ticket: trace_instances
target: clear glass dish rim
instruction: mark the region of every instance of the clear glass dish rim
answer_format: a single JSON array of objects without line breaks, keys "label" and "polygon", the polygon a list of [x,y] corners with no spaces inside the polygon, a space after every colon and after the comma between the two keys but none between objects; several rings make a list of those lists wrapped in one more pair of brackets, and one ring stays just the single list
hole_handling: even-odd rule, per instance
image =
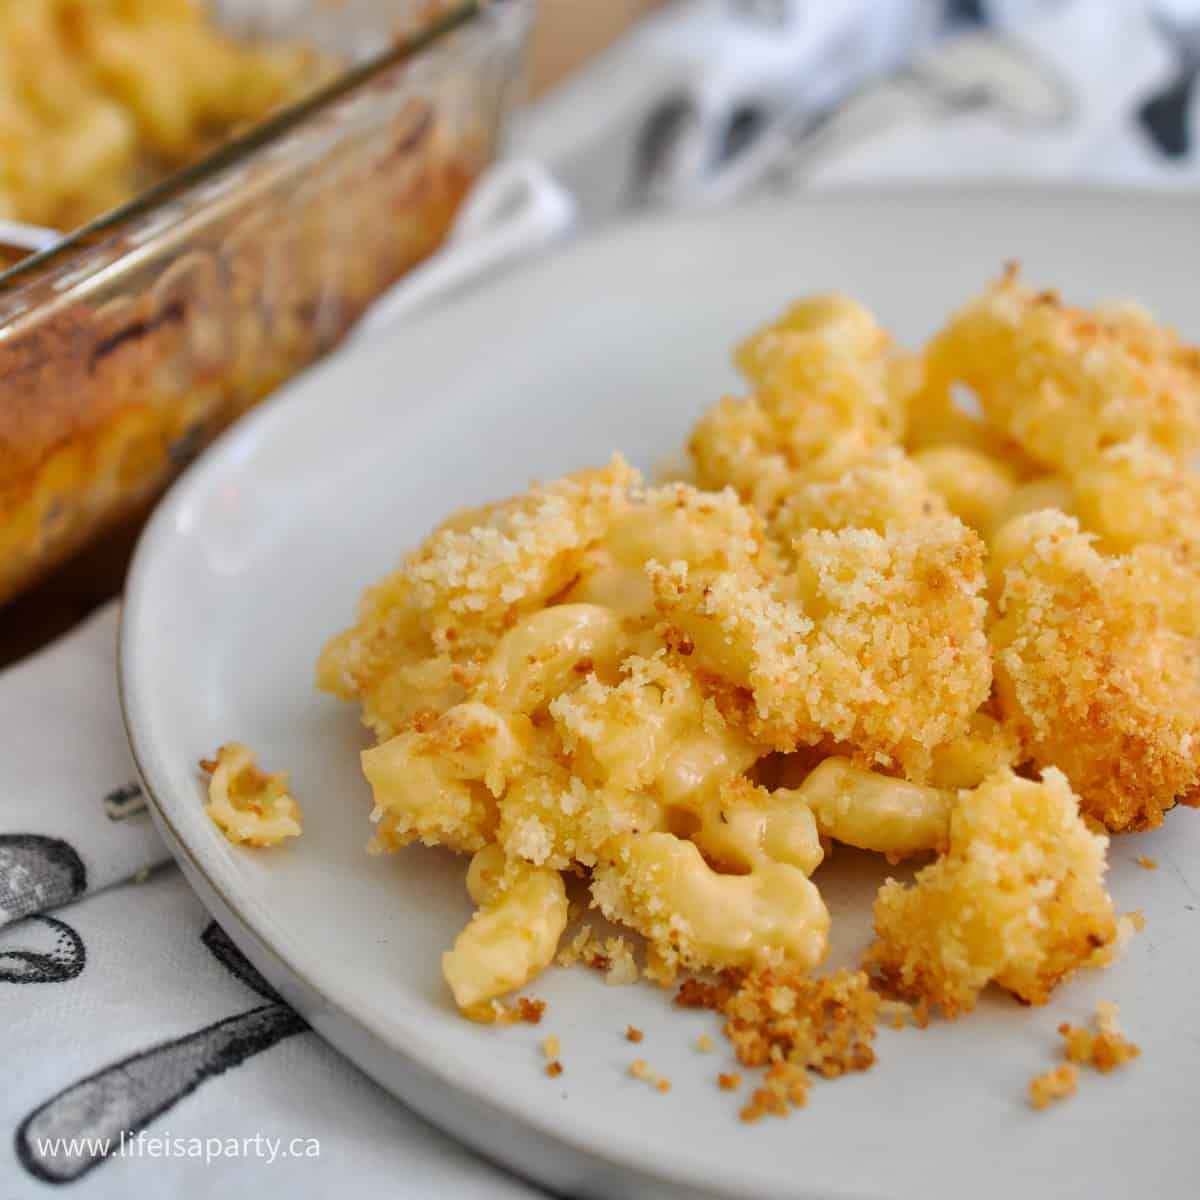
[{"label": "clear glass dish rim", "polygon": [[27,256],[0,273],[0,295],[11,294],[35,279],[45,266],[101,244],[124,227],[165,207],[223,170],[241,164],[288,133],[356,91],[395,66],[431,51],[449,36],[481,16],[492,0],[462,0],[417,32],[398,41],[337,76],[327,84],[224,143],[200,159],[176,171],[118,207],[71,232],[46,249]]}]

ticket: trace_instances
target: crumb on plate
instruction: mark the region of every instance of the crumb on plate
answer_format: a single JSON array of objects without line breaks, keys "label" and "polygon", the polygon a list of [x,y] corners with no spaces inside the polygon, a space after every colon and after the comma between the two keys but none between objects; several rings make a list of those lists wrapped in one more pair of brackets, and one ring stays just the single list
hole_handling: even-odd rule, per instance
[{"label": "crumb on plate", "polygon": [[[799,1108],[806,1098],[810,1070],[828,1079],[869,1068],[875,1061],[873,1045],[880,1000],[863,971],[839,970],[819,979],[797,969],[768,968],[752,972],[726,972],[714,983],[690,977],[681,984],[674,1001],[677,1007],[709,1009],[725,1016],[724,1034],[732,1042],[738,1062],[747,1067],[768,1067],[761,1087],[757,1089],[741,1115],[750,1122],[765,1114],[784,1115],[789,1103]],[[731,1090],[722,1080],[741,1076],[718,1076],[720,1087]]]},{"label": "crumb on plate", "polygon": [[546,1008],[546,1002],[522,996],[511,1004],[495,999],[481,1003],[463,1011],[463,1015],[476,1023],[505,1025],[521,1023],[539,1025]]},{"label": "crumb on plate", "polygon": [[1072,1062],[1091,1066],[1103,1073],[1109,1073],[1138,1057],[1141,1052],[1140,1047],[1123,1036],[1118,1020],[1119,1012],[1118,1006],[1110,1002],[1102,1002],[1097,1005],[1093,1019],[1094,1031],[1064,1023],[1060,1025],[1058,1031],[1064,1039],[1064,1054]]},{"label": "crumb on plate", "polygon": [[645,1081],[657,1091],[665,1093],[670,1090],[672,1085],[669,1078],[657,1074],[651,1071],[645,1060],[637,1059],[630,1064],[628,1071],[629,1075],[639,1080]]},{"label": "crumb on plate", "polygon": [[751,1123],[766,1115],[782,1117],[789,1115],[790,1109],[802,1107],[806,1104],[809,1079],[807,1074],[799,1064],[781,1060],[773,1063],[765,1073],[763,1085],[753,1091],[750,1101],[741,1109],[739,1116],[743,1122]]},{"label": "crumb on plate", "polygon": [[1078,1085],[1078,1073],[1075,1067],[1069,1064],[1064,1064],[1037,1075],[1030,1080],[1029,1087],[1030,1100],[1034,1108],[1041,1110],[1075,1093]]},{"label": "crumb on plate", "polygon": [[979,992],[993,981],[1032,1005],[1045,1003],[1054,987],[1079,967],[1108,965],[1131,930],[1114,916],[1112,902],[1103,885],[1107,837],[1090,831],[1079,814],[1079,803],[1062,772],[1047,767],[1040,782],[1019,777],[1005,767],[976,788],[962,791],[951,816],[949,850],[918,873],[912,886],[888,879],[874,902],[877,940],[865,960],[885,992],[938,1005],[948,1018],[973,1009]]},{"label": "crumb on plate", "polygon": [[302,814],[299,806],[288,790],[288,773],[284,771],[268,774],[257,768],[254,754],[248,747],[239,743],[230,743],[220,747],[214,760],[202,759],[198,765],[209,777],[206,813],[231,843],[263,848],[277,846],[286,839],[300,836],[302,829]]}]

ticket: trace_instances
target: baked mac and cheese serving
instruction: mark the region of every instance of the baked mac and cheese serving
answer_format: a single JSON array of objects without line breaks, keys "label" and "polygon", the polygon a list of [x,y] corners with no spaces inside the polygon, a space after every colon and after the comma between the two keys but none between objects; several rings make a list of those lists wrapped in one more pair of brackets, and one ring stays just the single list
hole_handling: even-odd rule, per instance
[{"label": "baked mac and cheese serving", "polygon": [[[443,958],[444,975],[462,1012],[478,1018],[552,962],[569,917],[564,877],[585,879],[593,908],[640,936],[650,976],[665,984],[682,972],[725,972],[718,1005],[742,1029],[770,981],[815,977],[837,932],[821,893],[821,865],[835,842],[921,864],[912,883],[885,882],[874,905],[876,937],[859,974],[811,991],[865,1027],[877,1012],[863,988],[956,1016],[993,984],[1034,1005],[1076,970],[1110,963],[1134,928],[1105,891],[1107,835],[1157,826],[1171,806],[1200,800],[1199,624],[1200,484],[1186,465],[1200,443],[1200,355],[1136,308],[1081,310],[1026,288],[1011,269],[916,355],[899,349],[865,308],[839,295],[801,301],[736,351],[747,394],[717,402],[690,433],[688,477],[651,484],[621,458],[449,518],[364,596],[356,623],[327,644],[318,664],[321,687],[359,705],[376,742],[361,758],[374,797],[372,849],[389,852],[416,841],[470,855],[466,882],[478,911]],[[777,1017],[807,988],[789,984]]]}]

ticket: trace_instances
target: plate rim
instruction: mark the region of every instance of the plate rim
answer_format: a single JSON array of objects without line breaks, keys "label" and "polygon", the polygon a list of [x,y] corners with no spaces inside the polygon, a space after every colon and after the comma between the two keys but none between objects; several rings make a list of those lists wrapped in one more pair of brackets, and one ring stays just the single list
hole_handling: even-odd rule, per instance
[{"label": "plate rim", "polygon": [[[381,336],[366,343],[351,343],[306,370],[221,434],[174,482],[141,531],[125,580],[117,633],[118,702],[131,755],[153,816],[172,855],[207,909],[209,890],[244,929],[229,931],[253,963],[265,955],[273,967],[264,975],[287,975],[341,1020],[349,1020],[365,1038],[381,1043],[417,1072],[435,1078],[443,1088],[519,1126],[552,1148],[565,1148],[605,1174],[608,1181],[634,1178],[657,1189],[654,1194],[756,1197],[818,1195],[749,1181],[733,1167],[681,1175],[657,1162],[636,1162],[608,1151],[602,1137],[566,1130],[540,1111],[506,1106],[466,1071],[448,1070],[441,1056],[422,1053],[431,1043],[409,1028],[403,1043],[377,1029],[345,1000],[336,999],[280,946],[281,932],[236,901],[206,867],[174,821],[143,760],[137,733],[137,649],[140,605],[160,542],[169,542],[175,514],[204,489],[206,481],[243,446],[258,446],[282,419],[292,393],[339,369],[350,355],[365,363],[389,353],[389,339]],[[685,227],[720,227],[763,218],[800,220],[804,212],[848,203],[886,206],[1010,201],[1056,209],[1068,203],[1077,217],[1080,207],[1119,209],[1135,203],[1143,220],[1146,206],[1189,212],[1196,200],[1184,191],[1141,183],[1081,183],[1070,180],[1027,182],[982,179],[946,185],[938,181],[904,181],[886,184],[859,183],[791,195],[763,197],[721,208],[647,213],[588,232],[552,252],[529,259],[464,293],[450,296],[395,326],[404,337],[415,337],[423,326],[517,278],[554,270],[605,245]],[[532,1179],[520,1165],[523,1158],[427,1113],[420,1103],[400,1096],[390,1079],[347,1050],[337,1038],[318,1028],[323,1039],[397,1098],[461,1142],[523,1178]],[[205,884],[197,890],[193,874]]]}]

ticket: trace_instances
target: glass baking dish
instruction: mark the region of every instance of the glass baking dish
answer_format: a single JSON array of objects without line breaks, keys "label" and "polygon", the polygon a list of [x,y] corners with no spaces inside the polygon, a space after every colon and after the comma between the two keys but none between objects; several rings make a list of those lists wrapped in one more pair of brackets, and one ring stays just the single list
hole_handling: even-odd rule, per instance
[{"label": "glass baking dish", "polygon": [[215,16],[238,36],[306,42],[350,65],[334,81],[62,242],[0,273],[0,603],[7,601],[117,520],[144,509],[176,470],[232,419],[338,343],[370,301],[438,246],[471,183],[492,158],[519,72],[533,3],[520,0],[431,5],[410,0],[214,0]]}]

